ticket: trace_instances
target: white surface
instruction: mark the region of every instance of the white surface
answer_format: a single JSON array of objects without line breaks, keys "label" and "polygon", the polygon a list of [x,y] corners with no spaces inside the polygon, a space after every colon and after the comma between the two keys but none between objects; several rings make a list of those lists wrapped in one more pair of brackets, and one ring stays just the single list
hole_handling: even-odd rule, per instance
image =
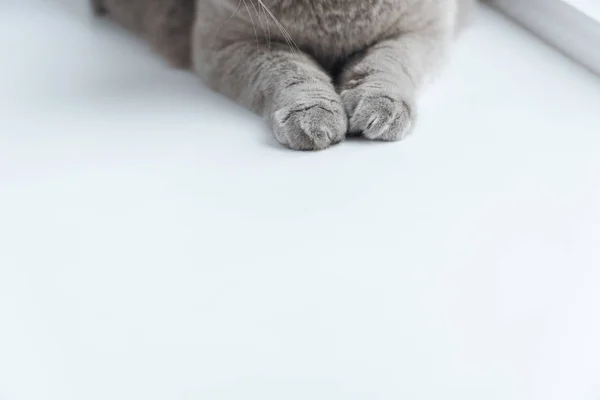
[{"label": "white surface", "polygon": [[564,53],[600,76],[600,2],[594,0],[490,0],[493,4]]},{"label": "white surface", "polygon": [[5,400],[174,400],[305,400],[489,399],[600,400],[600,114],[600,81],[486,9],[457,45],[450,68],[424,101],[419,129],[412,138],[401,144],[373,144],[355,140],[317,154],[290,152],[276,146],[259,119],[203,88],[192,76],[167,69],[144,46],[107,24],[92,22],[68,4],[22,0],[0,4],[0,246],[0,399]]}]

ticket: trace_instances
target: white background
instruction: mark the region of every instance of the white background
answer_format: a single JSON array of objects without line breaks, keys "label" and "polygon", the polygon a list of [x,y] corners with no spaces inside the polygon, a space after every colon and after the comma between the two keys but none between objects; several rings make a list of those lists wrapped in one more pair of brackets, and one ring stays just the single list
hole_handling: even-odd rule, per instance
[{"label": "white background", "polygon": [[174,400],[316,400],[480,399],[600,400],[600,81],[489,10],[482,10],[475,25],[457,43],[450,67],[424,99],[419,127],[412,138],[400,144],[375,144],[354,140],[320,153],[296,153],[279,148],[257,117],[205,89],[193,76],[169,69],[142,44],[110,24],[89,19],[76,2],[23,0],[0,2],[0,400]]}]

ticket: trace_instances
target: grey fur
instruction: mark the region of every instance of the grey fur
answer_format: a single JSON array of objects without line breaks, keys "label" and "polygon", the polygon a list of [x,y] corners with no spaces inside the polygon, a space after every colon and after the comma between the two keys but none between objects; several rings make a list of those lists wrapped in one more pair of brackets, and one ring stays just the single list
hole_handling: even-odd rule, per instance
[{"label": "grey fur", "polygon": [[453,38],[465,19],[475,0],[92,0],[95,12],[109,14],[125,26],[143,35],[174,65],[184,67],[191,66],[207,85],[263,116],[272,128],[278,141],[294,150],[318,150],[339,142],[348,134],[362,135],[371,140],[395,141],[406,137],[414,126],[419,91],[443,64]]}]

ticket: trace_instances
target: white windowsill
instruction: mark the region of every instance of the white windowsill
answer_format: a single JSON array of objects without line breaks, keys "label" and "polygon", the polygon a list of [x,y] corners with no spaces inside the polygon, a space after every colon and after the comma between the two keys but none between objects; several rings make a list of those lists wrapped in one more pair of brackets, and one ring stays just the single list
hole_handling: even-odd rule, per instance
[{"label": "white windowsill", "polygon": [[594,0],[492,0],[492,4],[515,19],[566,54],[600,75],[600,3]]}]

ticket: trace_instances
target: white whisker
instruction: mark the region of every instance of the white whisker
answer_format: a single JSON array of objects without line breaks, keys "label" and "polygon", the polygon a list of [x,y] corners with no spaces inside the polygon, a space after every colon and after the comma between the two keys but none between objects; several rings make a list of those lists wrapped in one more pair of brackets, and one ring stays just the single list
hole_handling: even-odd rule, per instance
[{"label": "white whisker", "polygon": [[259,48],[259,44],[258,33],[253,18],[251,14],[250,8],[249,8],[247,3],[246,0],[241,0],[243,1],[246,8],[254,30],[256,41],[257,51]]},{"label": "white whisker", "polygon": [[265,30],[261,16],[260,10],[259,12],[260,6],[257,10],[257,8],[254,3],[253,0],[249,0],[252,7],[253,8],[258,20],[258,22],[263,33],[263,37],[265,33]]},{"label": "white whisker", "polygon": [[284,38],[284,39],[290,48],[295,54],[296,51],[300,52],[299,48],[289,33],[285,28],[264,3],[262,0],[256,0],[263,9],[270,17],[280,31]]},{"label": "white whisker", "polygon": [[216,32],[218,32],[236,15],[241,5],[242,1],[243,0],[239,0],[236,8],[232,14],[220,27],[216,29]]}]

